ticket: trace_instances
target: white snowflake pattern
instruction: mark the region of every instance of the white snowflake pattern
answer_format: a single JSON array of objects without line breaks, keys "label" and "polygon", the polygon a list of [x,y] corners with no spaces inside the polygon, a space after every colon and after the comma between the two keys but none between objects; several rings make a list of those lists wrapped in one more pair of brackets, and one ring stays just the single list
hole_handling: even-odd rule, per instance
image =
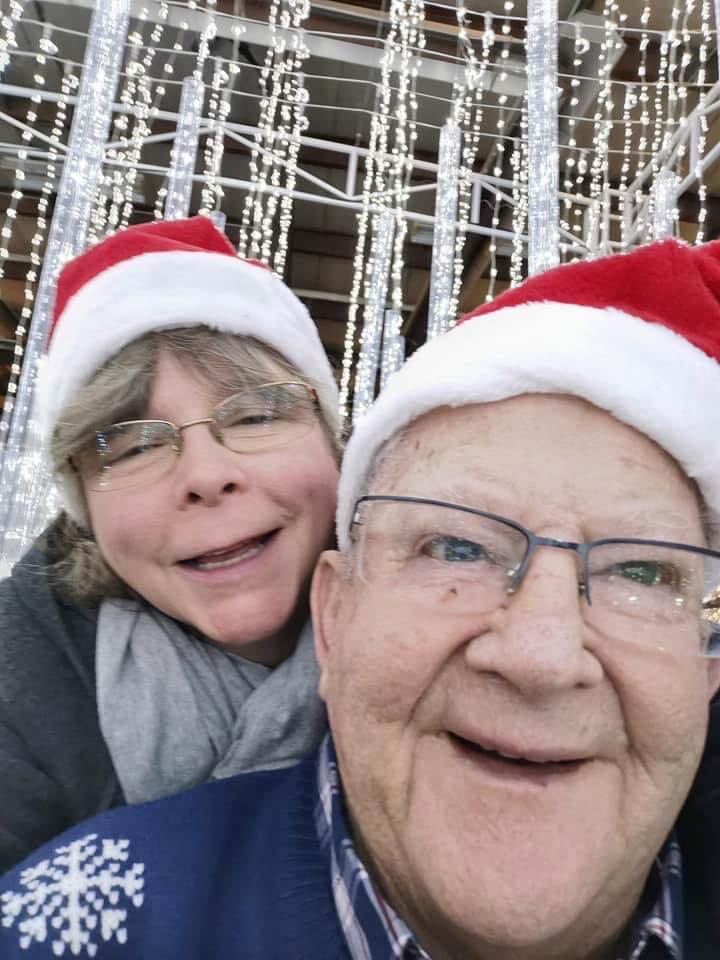
[{"label": "white snowflake pattern", "polygon": [[61,957],[67,951],[74,956],[80,956],[84,950],[89,958],[96,955],[99,941],[109,941],[114,937],[121,945],[127,941],[127,906],[140,907],[144,900],[144,863],[129,863],[129,840],[98,839],[97,834],[91,834],[57,849],[51,859],[46,859],[20,873],[21,890],[2,893],[0,900],[3,927],[10,928],[17,922],[21,949],[28,949],[32,944],[50,942],[54,956]]}]

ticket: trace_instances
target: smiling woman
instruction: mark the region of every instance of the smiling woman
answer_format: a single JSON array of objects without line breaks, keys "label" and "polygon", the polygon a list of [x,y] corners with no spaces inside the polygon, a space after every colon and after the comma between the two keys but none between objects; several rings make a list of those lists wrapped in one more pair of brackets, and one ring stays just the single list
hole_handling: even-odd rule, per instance
[{"label": "smiling woman", "polygon": [[4,627],[0,653],[0,869],[63,828],[107,806],[162,797],[204,780],[291,762],[313,747],[325,730],[308,618],[308,582],[318,555],[331,541],[337,477],[336,392],[332,374],[310,316],[282,282],[259,264],[238,260],[230,244],[204,217],[132,228],[110,238],[68,264],[60,278],[55,325],[39,395],[53,468],[66,508],[0,589],[0,618]]}]

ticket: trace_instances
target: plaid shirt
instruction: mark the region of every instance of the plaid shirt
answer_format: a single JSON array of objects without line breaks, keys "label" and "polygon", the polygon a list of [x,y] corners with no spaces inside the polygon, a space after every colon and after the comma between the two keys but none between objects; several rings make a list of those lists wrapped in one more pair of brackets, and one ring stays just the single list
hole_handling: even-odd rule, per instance
[{"label": "plaid shirt", "polygon": [[[376,890],[352,843],[346,821],[339,773],[332,739],[328,733],[318,753],[316,825],[321,844],[328,852],[331,869],[331,881],[337,915],[353,960],[431,960],[404,922]],[[682,937],[682,863],[680,847],[672,834],[656,861],[647,884],[645,894],[625,937],[618,960],[683,960]]]}]

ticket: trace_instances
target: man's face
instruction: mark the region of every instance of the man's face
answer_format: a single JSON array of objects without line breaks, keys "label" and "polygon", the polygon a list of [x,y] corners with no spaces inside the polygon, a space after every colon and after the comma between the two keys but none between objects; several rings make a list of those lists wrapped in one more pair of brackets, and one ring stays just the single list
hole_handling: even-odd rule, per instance
[{"label": "man's face", "polygon": [[[616,937],[635,907],[648,872],[687,795],[703,746],[712,683],[707,660],[638,643],[632,625],[609,636],[594,624],[578,591],[578,560],[569,550],[539,549],[517,593],[492,610],[461,606],[453,589],[431,603],[426,590],[413,590],[405,575],[374,576],[377,564],[369,554],[350,569],[338,554],[324,554],[313,587],[322,682],[355,839],[376,883],[436,957],[574,958],[598,955]],[[436,498],[470,505],[516,520],[537,534],[569,541],[628,536],[704,544],[696,493],[672,459],[645,437],[580,399],[556,396],[524,396],[496,403],[435,411],[414,423],[375,481],[371,492]]]}]

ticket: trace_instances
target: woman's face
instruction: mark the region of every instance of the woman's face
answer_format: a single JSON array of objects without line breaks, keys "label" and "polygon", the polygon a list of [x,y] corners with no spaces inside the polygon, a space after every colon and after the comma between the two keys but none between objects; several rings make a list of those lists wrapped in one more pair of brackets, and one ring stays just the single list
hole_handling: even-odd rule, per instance
[{"label": "woman's face", "polygon": [[[338,468],[319,419],[309,432],[289,444],[250,454],[233,453],[215,440],[206,423],[183,430],[183,451],[170,471],[158,479],[126,489],[94,490],[83,480],[93,531],[106,562],[127,585],[164,613],[199,630],[205,637],[242,655],[273,666],[292,652],[299,625],[306,614],[307,587],[316,559],[331,539]],[[225,398],[215,388],[167,352],[161,352],[144,417],[182,424],[208,417],[214,405]]]}]

